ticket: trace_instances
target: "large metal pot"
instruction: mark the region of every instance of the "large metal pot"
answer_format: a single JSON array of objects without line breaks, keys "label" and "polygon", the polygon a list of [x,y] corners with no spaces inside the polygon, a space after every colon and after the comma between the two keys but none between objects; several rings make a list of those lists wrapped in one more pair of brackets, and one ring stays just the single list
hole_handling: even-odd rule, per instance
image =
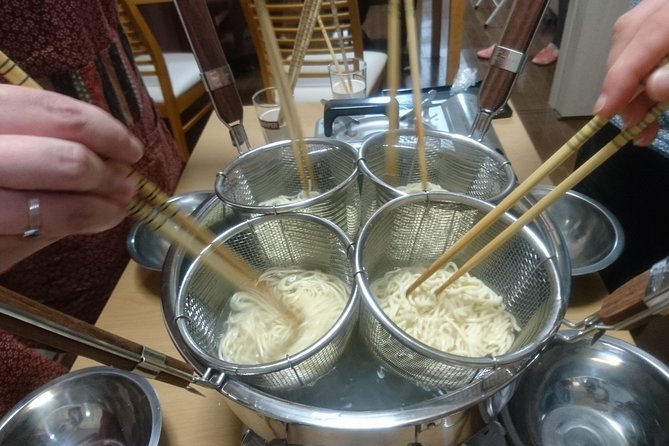
[{"label": "large metal pot", "polygon": [[[168,330],[180,352],[201,374],[203,382],[216,388],[224,395],[233,412],[250,428],[266,441],[281,440],[291,444],[335,446],[360,444],[371,445],[405,445],[411,443],[439,446],[460,444],[473,435],[498,413],[512,393],[504,390],[524,370],[525,364],[501,368],[490,374],[487,378],[450,393],[422,388],[388,371],[367,354],[361,342],[354,338],[333,371],[315,384],[296,391],[276,392],[263,391],[206,367],[187,349],[176,325],[175,315],[170,304],[177,296],[185,274],[191,262],[180,249],[170,248],[163,271],[162,296],[164,315]],[[214,197],[199,208],[194,215],[199,222],[217,232],[237,222],[238,214]],[[568,256],[561,245],[560,233],[546,220],[540,217],[534,225],[541,229],[551,247],[555,249],[563,280],[562,288],[568,291],[570,278]]]}]

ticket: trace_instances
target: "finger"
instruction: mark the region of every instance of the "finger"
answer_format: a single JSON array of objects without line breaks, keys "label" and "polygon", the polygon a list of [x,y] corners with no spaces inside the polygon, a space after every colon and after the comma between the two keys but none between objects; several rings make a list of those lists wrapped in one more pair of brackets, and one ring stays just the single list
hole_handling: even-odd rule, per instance
[{"label": "finger", "polygon": [[[648,76],[669,52],[669,37],[663,33],[653,32],[654,27],[664,26],[665,21],[669,19],[669,7],[658,3],[650,3],[645,15],[634,20],[624,21],[630,18],[626,15],[616,23],[616,30],[620,23],[633,31],[616,31],[609,59],[609,67],[602,85],[602,92],[595,105],[595,114],[604,117],[608,117],[618,112],[625,107],[645,81]],[[640,6],[631,11],[637,10]]]},{"label": "finger", "polygon": [[662,102],[669,101],[669,65],[665,65],[654,72],[650,75],[646,83],[646,91],[649,97],[658,102]]},{"label": "finger", "polygon": [[660,127],[658,122],[654,122],[645,129],[640,134],[636,136],[633,143],[637,146],[645,147],[650,145],[656,137]]},{"label": "finger", "polygon": [[121,204],[127,204],[134,192],[134,182],[126,176],[131,167],[124,163],[103,160],[97,155],[79,143],[51,138],[27,136],[0,135],[0,151],[3,155],[0,159],[0,187],[21,190],[46,190],[88,192],[100,194],[116,200]]},{"label": "finger", "polygon": [[129,132],[124,125],[99,107],[52,92],[7,85],[0,85],[0,101],[3,105],[0,109],[0,134],[21,134],[37,136],[48,136],[77,142],[91,149],[103,158],[113,159],[130,163],[138,162],[143,153],[143,146],[139,140]]},{"label": "finger", "polygon": [[656,103],[656,102],[645,93],[639,95],[622,110],[620,114],[625,127],[631,127],[641,122],[645,116]]},{"label": "finger", "polygon": [[[3,204],[3,211],[0,215],[0,226],[3,235],[23,236],[29,229],[36,229],[40,236],[47,238],[57,238],[74,234],[99,232],[112,228],[121,222],[127,214],[127,208],[112,201],[104,199],[96,195],[86,194],[75,194],[52,192],[37,192],[15,191],[0,189],[0,200]],[[30,203],[34,204],[37,199],[37,209],[30,209]]]}]

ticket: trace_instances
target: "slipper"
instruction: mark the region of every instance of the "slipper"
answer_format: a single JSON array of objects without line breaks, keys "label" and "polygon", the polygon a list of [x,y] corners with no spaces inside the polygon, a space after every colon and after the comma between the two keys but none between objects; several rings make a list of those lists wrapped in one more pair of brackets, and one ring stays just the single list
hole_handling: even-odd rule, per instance
[{"label": "slipper", "polygon": [[486,48],[481,50],[476,53],[478,58],[485,59],[490,59],[495,48],[495,44],[493,44]]},{"label": "slipper", "polygon": [[552,43],[551,43],[534,56],[531,63],[541,66],[545,66],[550,65],[556,62],[558,58],[559,52],[559,48]]}]

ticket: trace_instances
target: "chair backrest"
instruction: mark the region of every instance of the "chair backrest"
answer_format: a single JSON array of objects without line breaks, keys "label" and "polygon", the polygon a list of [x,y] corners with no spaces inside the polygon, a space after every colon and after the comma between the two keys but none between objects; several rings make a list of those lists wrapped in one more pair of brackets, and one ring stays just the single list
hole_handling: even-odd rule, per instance
[{"label": "chair backrest", "polygon": [[117,7],[121,23],[127,36],[134,58],[148,91],[156,105],[162,118],[167,121],[176,143],[186,159],[191,154],[186,133],[199,122],[209,116],[213,106],[203,85],[196,59],[192,53],[172,52],[164,53],[139,8],[138,4],[151,4],[160,3],[173,4],[173,0],[117,0]]},{"label": "chair backrest", "polygon": [[[336,16],[333,12],[332,2],[328,0],[323,0],[320,9],[320,15],[329,36],[330,42],[336,53],[340,54],[342,45],[346,54],[350,57],[363,58],[362,33],[359,16],[357,0],[334,0]],[[296,37],[298,31],[301,15],[306,5],[303,1],[289,0],[266,0],[267,6],[279,47],[281,56],[287,71],[295,48],[297,44]],[[328,78],[328,65],[332,60],[325,38],[324,39],[318,23],[310,34],[310,43],[305,55],[299,75],[300,78]],[[253,0],[240,0],[243,12],[255,46],[260,67],[263,84],[267,87],[273,85],[272,78],[269,68],[264,39],[262,37],[255,7]]]},{"label": "chair backrest", "polygon": [[172,101],[176,104],[168,71],[162,51],[149,26],[143,16],[136,3],[131,0],[117,0],[117,7],[121,23],[127,36],[135,62],[143,76],[156,76],[159,82],[163,95],[163,100],[166,105]]}]

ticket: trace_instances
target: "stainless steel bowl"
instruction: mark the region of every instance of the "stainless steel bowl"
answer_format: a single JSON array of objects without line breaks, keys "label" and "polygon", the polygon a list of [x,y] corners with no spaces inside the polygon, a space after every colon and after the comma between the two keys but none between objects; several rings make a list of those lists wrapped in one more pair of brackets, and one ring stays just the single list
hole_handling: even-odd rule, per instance
[{"label": "stainless steel bowl", "polygon": [[162,417],[157,395],[147,380],[134,374],[109,367],[94,367],[66,374],[53,380],[24,398],[0,420],[0,444],[7,446],[48,445],[70,446],[79,445],[91,445],[154,446],[158,444],[162,426]]},{"label": "stainless steel bowl", "polygon": [[[565,195],[548,208],[548,214],[560,231],[565,241],[571,260],[573,276],[585,275],[602,270],[616,260],[620,255],[624,246],[624,232],[617,218],[601,204],[587,196],[575,191],[568,191]],[[551,191],[554,187],[541,185],[532,190],[532,195],[539,199]]]},{"label": "stainless steel bowl", "polygon": [[[170,245],[170,242],[161,237],[153,230],[143,223],[139,222],[134,225],[131,229],[127,239],[127,248],[130,254],[131,258],[144,267],[156,271],[161,271],[165,257]],[[186,213],[190,214],[203,202],[208,198],[213,195],[213,191],[209,192],[205,191],[198,191],[175,196],[171,198],[168,202],[173,204]]]},{"label": "stainless steel bowl", "polygon": [[503,421],[514,446],[548,445],[557,446],[587,445],[592,446],[634,446],[665,445],[669,443],[669,367],[636,347],[605,335],[593,345],[589,339],[573,343],[566,342],[563,337],[557,337],[520,378],[515,394],[502,412]]}]

